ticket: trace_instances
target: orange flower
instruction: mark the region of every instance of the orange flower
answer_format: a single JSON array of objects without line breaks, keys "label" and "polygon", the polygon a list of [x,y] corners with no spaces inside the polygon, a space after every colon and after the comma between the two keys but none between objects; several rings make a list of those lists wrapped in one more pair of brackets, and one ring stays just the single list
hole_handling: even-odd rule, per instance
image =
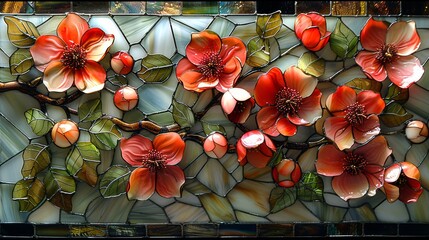
[{"label": "orange flower", "polygon": [[49,91],[59,92],[63,92],[69,89],[73,84],[81,91],[88,93],[96,92],[103,89],[106,78],[106,74],[105,69],[97,62],[101,61],[112,44],[114,40],[114,36],[110,34],[105,34],[100,28],[89,28],[89,23],[75,13],[69,13],[61,22],[57,29],[57,36],[53,35],[46,35],[38,37],[35,43],[30,49],[31,54],[34,60],[36,68],[43,72],[43,82]]},{"label": "orange flower", "polygon": [[131,173],[127,188],[127,195],[129,199],[146,200],[151,197],[155,191],[164,198],[178,197],[181,195],[180,190],[185,181],[184,171],[178,166],[174,166],[181,161],[185,148],[185,144],[180,135],[174,132],[158,134],[153,141],[141,135],[135,135],[127,139],[121,139],[120,145],[122,156],[127,163],[136,168]]},{"label": "orange flower", "polygon": [[340,150],[350,148],[355,142],[360,143],[365,143],[380,133],[380,125],[378,115],[383,111],[385,104],[379,93],[376,93],[370,90],[361,91],[360,93],[356,94],[355,90],[347,86],[339,86],[335,92],[329,95],[326,101],[326,107],[333,116],[326,119],[324,125],[326,136],[333,141],[334,141]]},{"label": "orange flower", "polygon": [[253,130],[243,134],[241,138],[237,141],[236,148],[239,162],[241,166],[245,165],[248,162],[253,166],[257,168],[263,168],[267,165],[274,154],[276,150],[276,148],[271,139],[258,130]]},{"label": "orange flower", "polygon": [[412,203],[417,201],[421,194],[422,194],[423,190],[419,181],[420,177],[420,173],[418,168],[413,164],[409,162],[399,162],[401,163],[396,163],[387,168],[385,172],[385,182],[382,190],[385,192],[387,200],[390,202],[393,202],[399,199],[401,202],[408,203]]},{"label": "orange flower", "polygon": [[179,81],[182,82],[185,89],[197,92],[201,92],[207,89],[215,88],[221,92],[225,92],[229,88],[233,87],[239,76],[246,59],[246,47],[240,38],[230,37],[220,38],[216,33],[209,30],[206,30],[201,32],[192,34],[190,43],[186,46],[186,58],[181,59],[177,64],[176,75]]},{"label": "orange flower", "polygon": [[326,22],[325,17],[316,12],[311,12],[309,13],[300,13],[297,17],[295,21],[294,26],[295,33],[298,39],[302,41],[303,45],[308,49],[312,51],[318,51],[322,49],[329,41],[331,32],[326,30]]}]

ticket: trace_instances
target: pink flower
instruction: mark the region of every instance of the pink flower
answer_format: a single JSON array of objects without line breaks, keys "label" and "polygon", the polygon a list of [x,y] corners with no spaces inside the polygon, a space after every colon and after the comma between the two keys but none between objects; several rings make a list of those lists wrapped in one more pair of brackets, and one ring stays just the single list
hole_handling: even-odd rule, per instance
[{"label": "pink flower", "polygon": [[138,135],[134,135],[128,139],[122,138],[120,142],[120,147],[124,160],[132,166],[136,168],[131,173],[127,189],[127,195],[129,199],[145,200],[151,197],[155,191],[164,198],[178,197],[181,195],[180,190],[185,181],[184,171],[177,165],[182,159],[185,147],[185,143],[180,136],[180,135],[174,132],[169,132],[157,135],[152,141],[144,136]]},{"label": "pink flower", "polygon": [[413,164],[409,162],[399,162],[401,163],[396,163],[387,168],[385,172],[385,182],[382,190],[385,192],[387,200],[390,202],[393,202],[399,199],[401,202],[408,203],[412,203],[417,201],[420,196],[423,192],[423,190],[419,181],[420,179],[420,173],[418,168]]},{"label": "pink flower", "polygon": [[320,148],[318,154],[318,158],[316,162],[316,167],[317,173],[328,177],[332,177],[332,187],[336,194],[344,200],[359,198],[365,195],[371,196],[375,195],[377,189],[383,186],[384,182],[384,165],[388,156],[393,152],[387,145],[386,139],[382,136],[378,136],[366,144],[351,151],[341,151],[332,144],[325,145]]},{"label": "pink flower", "polygon": [[303,72],[295,66],[291,66],[283,74],[279,68],[275,67],[269,70],[266,74],[262,74],[258,79],[255,87],[254,94],[256,102],[261,108],[257,114],[257,122],[260,129],[265,133],[271,136],[277,136],[281,134],[285,136],[292,136],[296,134],[297,130],[297,126],[307,126],[312,124],[322,116],[322,109],[320,103],[320,99],[322,94],[316,87],[317,83],[317,79]]},{"label": "pink flower", "polygon": [[209,134],[205,140],[203,145],[205,153],[210,157],[212,158],[216,158],[218,159],[223,157],[226,153],[228,149],[228,142],[224,135],[221,134],[217,132],[212,132],[214,133]]},{"label": "pink flower", "polygon": [[416,30],[415,21],[399,21],[388,26],[385,22],[374,20],[371,16],[361,31],[360,38],[361,44],[364,49],[360,51],[356,57],[356,63],[361,66],[367,76],[378,81],[383,81],[388,77],[393,83],[402,88],[408,88],[412,83],[416,82],[422,77],[424,70],[418,58],[411,55],[417,50],[420,45],[420,38]]},{"label": "pink flower", "polygon": [[241,73],[242,68],[246,60],[246,47],[240,39],[235,37],[230,37],[220,38],[216,33],[209,30],[206,30],[201,32],[192,34],[190,43],[186,46],[186,58],[181,59],[177,64],[176,75],[179,81],[182,82],[185,89],[197,92],[201,92],[207,89],[216,88],[219,92],[224,92],[233,86]]},{"label": "pink flower", "polygon": [[326,22],[325,17],[316,12],[312,12],[308,13],[301,13],[297,16],[295,21],[294,26],[295,33],[298,39],[302,41],[303,45],[308,49],[312,51],[318,51],[322,49],[329,41],[331,32],[327,31],[326,26]]},{"label": "pink flower", "polygon": [[298,183],[301,178],[302,174],[301,168],[297,162],[290,159],[282,159],[272,170],[272,175],[274,180],[279,186],[289,188],[294,186]]},{"label": "pink flower", "polygon": [[38,37],[35,43],[30,49],[31,54],[34,60],[36,68],[43,72],[43,82],[49,91],[63,92],[69,89],[73,84],[80,90],[86,93],[96,92],[103,89],[106,78],[106,74],[105,69],[97,62],[101,61],[112,44],[114,40],[114,36],[110,34],[105,34],[100,28],[90,28],[87,22],[75,13],[69,13],[61,22],[57,29],[57,36],[53,35],[46,35]]},{"label": "pink flower", "polygon": [[236,123],[244,123],[249,116],[251,111],[255,104],[254,100],[251,96],[249,92],[241,88],[229,88],[223,95],[221,101],[221,105],[223,110],[227,116],[230,121]]},{"label": "pink flower", "polygon": [[258,130],[253,130],[243,134],[241,138],[237,141],[236,148],[239,162],[241,166],[245,165],[248,162],[253,166],[257,168],[263,168],[267,165],[274,154],[276,150],[276,148],[271,139]]},{"label": "pink flower", "polygon": [[355,90],[347,86],[339,86],[335,92],[329,95],[326,101],[326,107],[333,116],[326,119],[324,125],[326,136],[333,141],[334,141],[340,150],[350,148],[355,142],[360,143],[365,143],[380,133],[380,125],[378,115],[383,111],[385,104],[379,93],[376,93],[370,90],[361,91],[360,93],[356,94]]}]

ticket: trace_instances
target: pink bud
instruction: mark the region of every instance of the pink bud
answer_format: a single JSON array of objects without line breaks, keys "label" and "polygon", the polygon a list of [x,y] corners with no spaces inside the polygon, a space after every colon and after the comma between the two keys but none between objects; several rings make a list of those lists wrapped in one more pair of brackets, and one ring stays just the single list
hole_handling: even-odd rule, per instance
[{"label": "pink bud", "polygon": [[412,142],[415,143],[421,143],[426,140],[429,135],[429,130],[427,125],[423,122],[418,120],[415,120],[408,123],[405,130],[406,137]]},{"label": "pink bud", "polygon": [[290,159],[283,159],[272,169],[272,173],[274,181],[278,183],[280,187],[292,187],[297,183],[298,183],[301,177],[302,173],[301,169],[298,163]]},{"label": "pink bud", "polygon": [[137,104],[139,99],[137,91],[133,88],[129,86],[124,86],[119,89],[115,92],[113,100],[116,107],[124,111],[128,111],[134,108]]},{"label": "pink bud", "polygon": [[79,131],[78,127],[76,123],[70,120],[63,120],[61,121],[56,123],[53,127],[51,132],[51,136],[53,141],[56,146],[63,148],[68,147],[75,143],[78,140],[79,136]]},{"label": "pink bud", "polygon": [[222,158],[226,153],[228,149],[228,142],[224,135],[221,134],[217,132],[213,132],[205,139],[203,147],[205,152],[209,157],[214,158]]},{"label": "pink bud", "polygon": [[130,73],[133,67],[134,63],[134,61],[131,55],[130,56],[127,52],[121,51],[119,51],[114,54],[111,59],[111,66],[114,71],[118,74],[125,74],[123,75]]},{"label": "pink bud", "polygon": [[244,89],[240,88],[231,88],[223,94],[221,101],[221,106],[224,112],[227,116],[229,120],[235,123],[244,123],[249,116],[251,111],[255,104],[254,100],[251,96],[249,92]]}]

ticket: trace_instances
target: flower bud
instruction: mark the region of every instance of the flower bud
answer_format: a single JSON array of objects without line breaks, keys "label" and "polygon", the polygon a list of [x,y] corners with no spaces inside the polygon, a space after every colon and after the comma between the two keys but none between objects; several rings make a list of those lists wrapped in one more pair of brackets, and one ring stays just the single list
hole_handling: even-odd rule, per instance
[{"label": "flower bud", "polygon": [[415,120],[408,123],[405,129],[405,132],[406,136],[411,142],[416,143],[421,143],[426,140],[429,135],[429,130],[427,125],[423,122],[418,120]]},{"label": "flower bud", "polygon": [[75,143],[78,140],[79,136],[79,131],[78,127],[76,123],[70,120],[63,120],[61,121],[56,123],[53,127],[51,132],[51,136],[53,141],[56,146],[63,148],[68,147]]},{"label": "flower bud", "polygon": [[121,51],[119,51],[114,54],[111,59],[111,66],[114,71],[118,74],[122,74],[124,75],[130,73],[133,67],[134,63],[134,61],[131,55],[130,56],[127,52]]},{"label": "flower bud", "polygon": [[257,168],[262,168],[266,166],[276,151],[276,147],[272,141],[269,137],[258,130],[251,130],[242,135],[237,142],[236,147],[238,157],[238,161],[241,166],[245,165],[248,162],[253,166]]},{"label": "flower bud", "polygon": [[224,135],[221,134],[217,132],[213,132],[205,139],[203,147],[205,152],[209,157],[214,158],[222,158],[226,153],[228,149],[228,142]]},{"label": "flower bud", "polygon": [[231,88],[223,94],[221,101],[221,106],[224,112],[227,116],[229,120],[235,123],[244,123],[250,115],[251,111],[255,104],[254,100],[251,96],[249,92],[244,89],[240,88]]},{"label": "flower bud", "polygon": [[128,111],[134,108],[137,104],[139,99],[137,91],[133,88],[128,86],[126,86],[119,89],[115,92],[113,100],[116,107],[124,111]]},{"label": "flower bud", "polygon": [[293,187],[297,183],[298,183],[302,175],[302,172],[300,167],[298,163],[290,159],[282,159],[272,170],[272,175],[275,182],[279,184],[279,186],[288,188],[289,187]]}]

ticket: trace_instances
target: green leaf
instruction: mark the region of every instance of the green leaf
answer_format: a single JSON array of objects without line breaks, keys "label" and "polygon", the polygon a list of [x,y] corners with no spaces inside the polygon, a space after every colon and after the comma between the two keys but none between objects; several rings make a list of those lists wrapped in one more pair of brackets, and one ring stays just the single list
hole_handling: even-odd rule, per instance
[{"label": "green leaf", "polygon": [[100,99],[96,98],[83,103],[78,108],[78,114],[80,121],[85,122],[96,120],[102,116],[102,104]]},{"label": "green leaf", "polygon": [[384,124],[389,127],[396,127],[402,124],[409,119],[413,117],[413,115],[408,113],[404,107],[400,104],[395,102],[392,103],[387,105],[384,110],[382,114],[379,115],[379,117]]},{"label": "green leaf", "polygon": [[28,48],[32,46],[40,35],[35,25],[31,22],[19,19],[12,16],[5,16],[4,19],[7,25],[7,31],[10,42],[15,46],[19,48]]},{"label": "green leaf", "polygon": [[50,155],[47,149],[48,146],[37,143],[29,144],[25,149],[23,153],[23,166],[21,170],[22,175],[24,179],[30,179],[34,178],[37,174],[43,170],[48,167],[51,161],[50,159]]},{"label": "green leaf", "polygon": [[116,197],[126,193],[126,189],[131,172],[127,167],[123,166],[111,166],[106,172],[103,176],[100,181],[100,191],[103,197],[105,198]]},{"label": "green leaf", "polygon": [[323,201],[323,191],[324,187],[322,178],[318,175],[314,173],[304,173],[299,184],[298,185],[298,199],[305,201]]},{"label": "green leaf", "polygon": [[121,75],[116,75],[116,74],[112,76],[108,76],[108,81],[110,81],[113,85],[120,86],[127,85],[128,83],[128,79],[125,77]]},{"label": "green leaf", "polygon": [[350,87],[354,89],[358,92],[365,90],[371,90],[375,92],[380,92],[382,87],[382,83],[375,80],[370,79],[366,78],[356,78],[346,83],[345,85]]},{"label": "green leaf", "polygon": [[172,104],[173,108],[172,112],[173,114],[173,119],[183,128],[187,127],[191,127],[195,124],[195,120],[194,115],[192,111],[189,107],[184,104],[180,103],[173,99]]},{"label": "green leaf", "polygon": [[24,112],[27,122],[30,126],[35,134],[39,136],[42,136],[49,132],[52,128],[54,124],[54,121],[49,118],[40,110],[36,108],[32,108]]},{"label": "green leaf", "polygon": [[248,42],[247,47],[248,51],[247,52],[246,62],[249,66],[254,67],[261,67],[265,66],[269,63],[270,59],[270,46],[269,41],[258,37],[254,37]]},{"label": "green leaf", "polygon": [[295,187],[291,188],[275,187],[271,192],[269,200],[270,205],[271,213],[275,213],[289,206],[293,205],[296,200],[296,191]]},{"label": "green leaf", "polygon": [[45,189],[43,183],[38,179],[36,178],[32,180],[27,180],[23,179],[19,180],[15,185],[13,190],[12,199],[19,202],[19,211],[23,212],[27,212],[31,211],[37,207],[41,203],[45,196]]},{"label": "green leaf", "polygon": [[34,64],[34,62],[30,52],[29,49],[17,49],[10,57],[9,59],[10,71],[12,75],[19,75],[27,73],[31,68]]},{"label": "green leaf", "polygon": [[315,77],[319,77],[324,74],[325,70],[325,61],[323,58],[319,58],[318,56],[311,52],[305,52],[298,60],[298,68],[299,68],[305,73],[311,75]]},{"label": "green leaf", "polygon": [[111,120],[106,118],[101,118],[103,119],[99,119],[93,123],[89,130],[90,138],[90,140],[98,149],[103,150],[111,150],[115,148],[117,144],[119,139],[121,138],[121,134],[117,127]]},{"label": "green leaf", "polygon": [[358,48],[358,38],[351,29],[349,29],[339,18],[334,29],[330,36],[330,46],[333,52],[337,54],[341,58],[349,58],[353,57],[356,52]]},{"label": "green leaf", "polygon": [[388,91],[386,95],[385,100],[387,100],[387,102],[391,101],[395,101],[396,103],[403,104],[407,102],[409,97],[409,89],[407,88],[401,88],[394,84],[391,84],[388,89]]},{"label": "green leaf", "polygon": [[154,55],[148,55],[142,59],[142,65],[141,69],[137,74],[139,78],[146,82],[163,82],[169,78],[173,70],[173,64],[170,59],[164,56],[165,55],[156,54]]},{"label": "green leaf", "polygon": [[46,187],[46,194],[49,201],[55,205],[68,212],[72,211],[72,197],[75,192],[76,188],[76,184],[74,178],[70,176],[66,170],[61,169],[51,168],[46,175],[44,179],[45,189]]},{"label": "green leaf", "polygon": [[213,132],[219,132],[225,135],[226,137],[226,132],[225,128],[221,125],[207,122],[205,121],[201,121],[201,122],[203,129],[204,133],[207,135],[211,134]]},{"label": "green leaf", "polygon": [[257,15],[256,26],[256,31],[257,33],[260,37],[265,39],[273,37],[278,33],[281,28],[283,22],[282,19],[281,12],[280,10],[270,14],[259,14]]},{"label": "green leaf", "polygon": [[283,158],[283,146],[280,146],[275,153],[271,158],[268,164],[268,166],[273,167],[274,167],[278,164],[280,163]]},{"label": "green leaf", "polygon": [[65,161],[67,170],[70,174],[87,183],[92,186],[95,186],[98,178],[98,175],[96,171],[96,168],[101,161],[100,157],[100,153],[98,149],[90,142],[79,142],[74,145],[67,156]]}]

